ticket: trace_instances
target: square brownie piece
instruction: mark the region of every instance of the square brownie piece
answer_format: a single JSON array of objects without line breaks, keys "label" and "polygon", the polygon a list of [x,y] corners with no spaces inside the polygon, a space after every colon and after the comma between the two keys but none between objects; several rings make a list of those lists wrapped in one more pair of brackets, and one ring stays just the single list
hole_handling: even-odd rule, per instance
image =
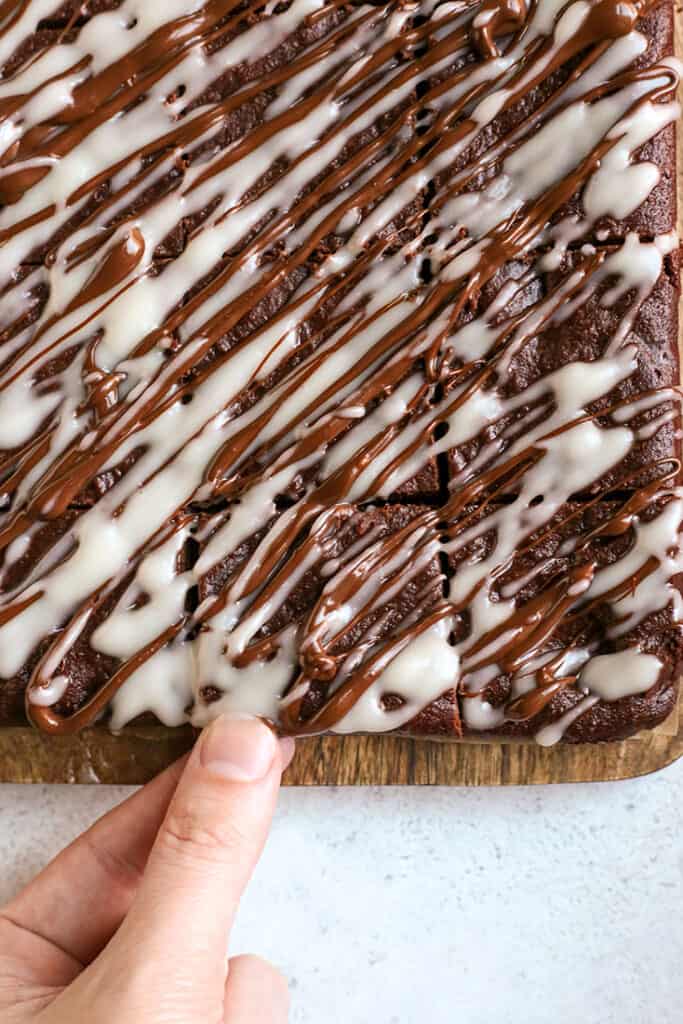
[{"label": "square brownie piece", "polygon": [[[619,246],[585,246],[565,252],[559,260],[545,252],[505,263],[480,294],[475,317],[448,338],[456,360],[461,364],[465,382],[443,400],[444,422],[436,448],[443,450],[454,433],[460,442],[448,449],[452,487],[457,487],[473,473],[513,458],[517,449],[586,414],[592,416],[607,446],[613,426],[630,421],[635,436],[627,451],[602,464],[600,475],[584,479],[579,488],[584,493],[636,487],[646,481],[654,465],[678,459],[680,452],[677,384],[679,379],[678,330],[679,250],[669,251],[669,235],[664,245],[630,236]],[[470,406],[486,395],[489,415],[472,416],[469,437],[461,425]],[[466,402],[459,398],[478,378],[482,383]],[[535,322],[536,311],[545,305],[545,316]],[[647,268],[639,280],[637,267]],[[466,360],[473,347],[475,359]]]}]

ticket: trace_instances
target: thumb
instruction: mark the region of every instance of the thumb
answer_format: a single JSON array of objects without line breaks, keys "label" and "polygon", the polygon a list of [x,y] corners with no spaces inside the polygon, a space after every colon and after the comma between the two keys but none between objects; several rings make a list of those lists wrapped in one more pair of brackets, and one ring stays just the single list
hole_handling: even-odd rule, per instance
[{"label": "thumb", "polygon": [[177,1014],[185,997],[191,1002],[192,1019],[206,1019],[200,1011],[205,1002],[207,1015],[223,1004],[227,967],[228,939],[239,901],[261,851],[270,825],[282,773],[293,753],[293,740],[278,740],[270,728],[256,718],[225,717],[217,719],[199,738],[181,778],[151,852],[140,888],[130,911],[109,949],[133,970],[134,978],[126,969],[127,979],[147,1006],[150,995],[156,1007],[167,1000]]}]

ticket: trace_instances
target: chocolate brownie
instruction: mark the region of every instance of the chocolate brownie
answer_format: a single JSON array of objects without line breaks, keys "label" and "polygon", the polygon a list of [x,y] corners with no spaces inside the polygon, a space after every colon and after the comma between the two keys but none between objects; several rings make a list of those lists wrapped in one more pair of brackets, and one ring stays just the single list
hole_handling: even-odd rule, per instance
[{"label": "chocolate brownie", "polygon": [[583,743],[622,738],[661,722],[675,703],[681,644],[678,351],[674,128],[678,66],[672,58],[673,4],[488,0],[465,9],[442,0],[300,0],[149,4],[140,18],[124,0],[81,3],[28,0],[0,34],[0,113],[4,134],[0,180],[0,724],[27,718],[47,733],[69,733],[98,720],[118,730],[141,716],[201,727],[225,709],[261,714],[286,733],[397,731],[431,737],[497,736]]},{"label": "chocolate brownie", "polygon": [[[562,107],[567,93],[575,97],[590,92],[601,98],[610,96],[616,74],[626,69],[647,74],[652,67],[666,62],[674,50],[673,4],[657,3],[622,10],[623,21],[614,20],[607,36],[621,41],[601,66],[601,46],[605,40],[605,24],[599,23],[609,5],[597,4],[595,14],[574,27],[563,49],[563,60],[554,59],[542,76],[530,80],[524,61],[519,67],[520,89],[507,87],[503,106],[448,168],[435,175],[437,188],[466,171],[471,175],[466,191],[482,190],[489,181],[500,177],[502,161],[513,146],[523,145],[543,126],[545,109]],[[595,182],[586,191],[582,177],[572,195],[565,195],[548,219],[550,236],[557,232],[574,241],[621,239],[629,230],[649,239],[676,229],[675,130],[670,121],[652,136],[648,133],[632,149],[633,162],[653,164],[658,170],[641,194],[642,201],[621,204],[617,188],[600,210],[584,206],[594,200]],[[459,54],[455,62],[428,79],[433,89],[439,81],[448,84],[454,72],[470,65],[477,56],[469,52]],[[567,119],[566,132],[591,137],[585,124]],[[549,142],[561,150],[565,137],[560,133]],[[564,26],[572,23],[572,11],[564,15]],[[610,190],[611,177],[604,173],[606,190]]]},{"label": "chocolate brownie", "polygon": [[[663,414],[665,409],[673,413],[679,404],[673,392],[669,403],[642,410],[639,395],[674,387],[679,379],[677,335],[678,251],[663,255],[657,244],[630,236],[621,247],[587,246],[564,253],[559,261],[530,257],[505,264],[480,294],[476,316],[459,332],[454,332],[449,341],[465,371],[467,347],[480,338],[487,347],[485,356],[504,338],[510,349],[482,368],[474,364],[470,379],[487,372],[493,362],[495,379],[486,378],[481,389],[490,398],[491,416],[473,421],[479,432],[450,449],[448,454],[453,485],[467,478],[472,461],[478,469],[504,461],[520,436],[525,444],[553,429],[547,417],[566,419],[562,406],[568,387],[574,387],[578,399],[577,373],[587,389],[576,405],[592,415],[603,429],[631,419],[637,435],[624,457],[581,488],[587,492],[632,487],[646,481],[654,463],[679,457],[678,421]],[[596,395],[590,376],[602,379],[605,355],[617,345],[625,362],[609,388],[598,382]],[[533,317],[540,302],[549,304],[550,315],[522,335],[518,324],[528,311]],[[649,264],[649,286],[644,290],[629,276],[639,261]],[[499,442],[490,457],[481,459],[494,438]],[[440,447],[448,444],[449,432],[444,429]],[[510,335],[510,324],[516,327],[518,337]]]}]

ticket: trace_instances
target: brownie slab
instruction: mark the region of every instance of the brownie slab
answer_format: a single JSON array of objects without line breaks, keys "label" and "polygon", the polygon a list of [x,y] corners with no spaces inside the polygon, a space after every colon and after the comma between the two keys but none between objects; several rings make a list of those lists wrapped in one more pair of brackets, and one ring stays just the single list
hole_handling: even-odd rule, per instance
[{"label": "brownie slab", "polygon": [[574,742],[617,739],[658,723],[675,701],[681,647],[678,353],[674,130],[678,66],[672,58],[672,3],[474,4],[285,0],[275,5],[169,0],[134,18],[119,0],[82,4],[23,4],[0,38],[0,721],[28,719],[47,733],[69,733],[98,720],[118,729],[143,716],[201,727],[225,709],[260,714],[288,734],[392,731],[457,739],[475,734]]}]

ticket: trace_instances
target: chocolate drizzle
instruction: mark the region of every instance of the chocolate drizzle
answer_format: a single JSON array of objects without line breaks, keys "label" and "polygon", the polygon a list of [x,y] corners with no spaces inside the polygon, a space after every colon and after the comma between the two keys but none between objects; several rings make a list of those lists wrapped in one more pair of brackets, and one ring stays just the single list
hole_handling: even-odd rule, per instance
[{"label": "chocolate drizzle", "polygon": [[[263,6],[246,0],[175,1],[136,20],[132,0],[71,22],[52,46],[13,57],[37,29],[29,3],[8,11],[0,31],[0,57],[10,69],[0,85],[0,270],[4,344],[0,354],[1,519],[0,671],[9,681],[32,665],[25,710],[47,732],[71,732],[98,718],[125,693],[135,709],[200,723],[227,703],[270,715],[288,732],[409,727],[443,693],[452,693],[450,732],[522,721],[563,709],[568,692],[582,699],[581,669],[595,654],[642,648],[638,625],[667,608],[676,632],[680,603],[670,580],[679,572],[674,392],[642,378],[636,324],[676,244],[669,234],[595,246],[596,225],[615,214],[624,223],[660,184],[636,152],[675,118],[676,64],[644,64],[637,29],[655,5],[608,0],[555,7],[549,0],[470,3],[303,0]],[[563,322],[591,304],[620,314],[586,361],[552,349],[530,356]],[[172,713],[161,698],[145,701],[142,677],[160,664],[188,677],[184,699]],[[43,526],[74,517],[34,558],[20,585],[4,582]],[[79,691],[68,667],[89,653],[115,667]],[[565,530],[572,551],[553,574],[534,553]],[[596,525],[578,525],[575,492],[584,493],[582,509],[609,508]],[[408,496],[415,508],[398,523],[378,513]],[[623,541],[623,579],[604,554]],[[38,285],[45,290],[39,313],[27,318]],[[409,678],[419,658],[429,679]],[[497,704],[491,695],[502,678],[507,689]],[[523,367],[535,357],[539,379]],[[523,560],[534,563],[518,586]]]}]

